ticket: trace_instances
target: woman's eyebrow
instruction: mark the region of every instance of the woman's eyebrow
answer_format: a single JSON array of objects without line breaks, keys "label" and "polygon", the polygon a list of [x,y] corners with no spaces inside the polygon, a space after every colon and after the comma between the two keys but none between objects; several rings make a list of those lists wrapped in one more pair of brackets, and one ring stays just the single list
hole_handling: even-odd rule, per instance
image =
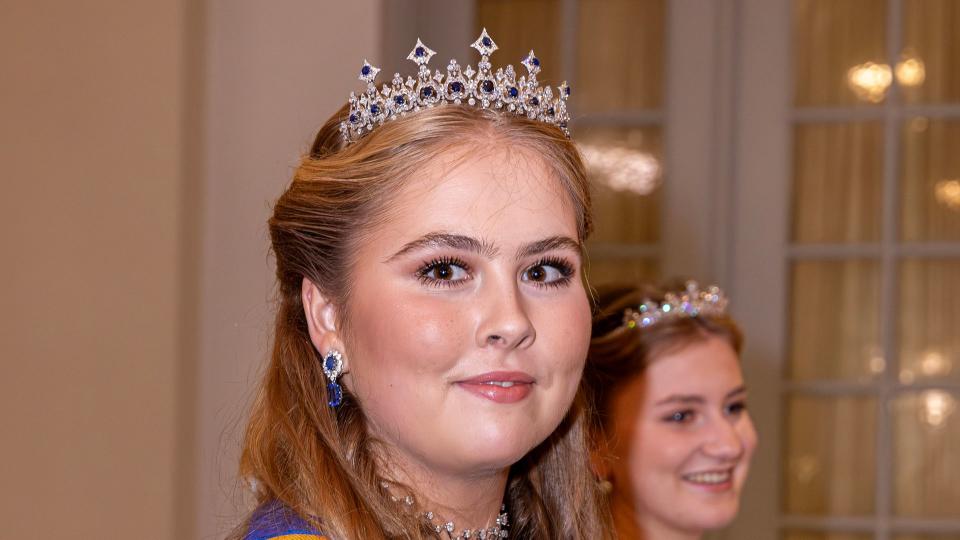
[{"label": "woman's eyebrow", "polygon": [[524,258],[540,254],[555,249],[569,249],[574,251],[579,254],[582,254],[582,245],[578,242],[566,236],[553,236],[522,246],[517,250],[516,257],[518,260]]},{"label": "woman's eyebrow", "polygon": [[747,389],[745,385],[741,385],[728,393],[725,399],[729,399],[738,395],[746,393]]},{"label": "woman's eyebrow", "polygon": [[702,396],[696,395],[684,395],[674,394],[655,403],[656,406],[673,403],[690,404],[703,404],[707,401]]},{"label": "woman's eyebrow", "polygon": [[[384,261],[389,262],[410,252],[420,249],[426,249],[447,248],[473,252],[488,258],[493,258],[499,254],[499,249],[488,242],[467,236],[443,232],[431,232],[405,244],[402,248]],[[555,249],[570,249],[580,254],[582,253],[582,245],[571,238],[564,236],[553,236],[527,244],[518,248],[516,255],[517,259],[533,256]]]},{"label": "woman's eyebrow", "polygon": [[429,248],[448,248],[473,252],[488,258],[492,258],[498,254],[498,249],[490,243],[467,236],[442,232],[430,232],[417,239],[407,243],[401,249],[385,260],[386,263],[415,250]]}]

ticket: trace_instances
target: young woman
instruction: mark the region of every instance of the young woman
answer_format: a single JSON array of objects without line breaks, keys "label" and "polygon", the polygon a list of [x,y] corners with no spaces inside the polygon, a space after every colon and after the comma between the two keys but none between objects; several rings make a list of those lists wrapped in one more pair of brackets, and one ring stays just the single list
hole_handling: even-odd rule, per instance
[{"label": "young woman", "polygon": [[445,78],[425,67],[433,52],[419,42],[409,56],[419,67],[417,78],[375,88],[376,68],[364,62],[360,75],[369,87],[327,122],[276,205],[269,223],[280,289],[273,353],[248,426],[240,472],[254,484],[259,505],[238,535],[247,539],[324,537],[333,540],[395,538],[611,538],[603,497],[592,478],[580,379],[589,342],[591,312],[581,276],[583,243],[590,229],[589,196],[581,158],[566,134],[565,86],[557,97],[535,81],[540,61],[531,53],[524,62],[529,74],[518,79],[512,68],[495,73],[488,62],[495,45],[485,31],[473,46],[482,54],[477,73],[451,62]]},{"label": "young woman", "polygon": [[597,404],[601,444],[594,457],[609,496],[619,538],[643,540],[691,540],[700,538],[705,531],[726,526],[737,514],[739,499],[758,438],[746,409],[746,391],[739,363],[742,335],[734,321],[726,314],[726,297],[714,286],[702,292],[692,281],[684,289],[665,292],[628,287],[614,287],[601,291],[586,375]]}]

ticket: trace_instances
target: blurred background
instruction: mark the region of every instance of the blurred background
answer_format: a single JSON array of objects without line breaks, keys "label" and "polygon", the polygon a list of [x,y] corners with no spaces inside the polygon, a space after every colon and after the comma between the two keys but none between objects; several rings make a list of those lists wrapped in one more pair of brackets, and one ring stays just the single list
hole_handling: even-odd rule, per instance
[{"label": "blurred background", "polygon": [[541,80],[573,85],[573,129],[594,177],[597,229],[590,245],[592,283],[691,276],[727,287],[747,336],[744,365],[762,443],[736,524],[711,538],[807,540],[960,540],[960,112],[960,0],[345,0],[0,1],[0,159],[2,163],[0,309],[0,536],[7,538],[220,538],[238,521],[245,493],[234,474],[245,411],[269,347],[273,282],[265,219],[315,130],[360,84],[355,75],[364,57],[387,72],[413,72],[404,60],[418,35],[445,60],[477,61],[469,44],[485,25],[499,46],[494,64],[516,63],[533,46],[545,65]]}]

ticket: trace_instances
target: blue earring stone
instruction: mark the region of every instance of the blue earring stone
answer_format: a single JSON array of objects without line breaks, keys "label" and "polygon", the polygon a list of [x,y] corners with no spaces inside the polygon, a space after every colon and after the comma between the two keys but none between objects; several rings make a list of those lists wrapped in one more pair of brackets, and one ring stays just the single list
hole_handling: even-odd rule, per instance
[{"label": "blue earring stone", "polygon": [[340,385],[336,382],[332,382],[327,385],[328,394],[332,397],[328,403],[329,406],[335,408],[339,406],[342,402],[342,389]]},{"label": "blue earring stone", "polygon": [[342,402],[343,393],[341,386],[336,382],[342,371],[342,356],[340,352],[332,348],[322,361],[322,367],[325,375],[330,381],[327,386],[327,390],[330,397],[328,405],[335,408],[339,406]]}]

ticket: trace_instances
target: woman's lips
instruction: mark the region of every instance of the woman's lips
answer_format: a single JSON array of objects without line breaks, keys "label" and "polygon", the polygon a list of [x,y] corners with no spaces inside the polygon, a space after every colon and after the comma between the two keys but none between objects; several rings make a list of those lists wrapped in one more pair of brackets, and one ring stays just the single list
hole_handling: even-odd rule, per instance
[{"label": "woman's lips", "polygon": [[535,380],[528,374],[521,372],[490,372],[456,382],[458,386],[476,395],[498,403],[512,403],[520,401],[527,397],[530,393]]},{"label": "woman's lips", "polygon": [[683,475],[683,480],[699,489],[709,492],[717,493],[727,491],[733,488],[733,469],[708,471],[687,474]]}]

